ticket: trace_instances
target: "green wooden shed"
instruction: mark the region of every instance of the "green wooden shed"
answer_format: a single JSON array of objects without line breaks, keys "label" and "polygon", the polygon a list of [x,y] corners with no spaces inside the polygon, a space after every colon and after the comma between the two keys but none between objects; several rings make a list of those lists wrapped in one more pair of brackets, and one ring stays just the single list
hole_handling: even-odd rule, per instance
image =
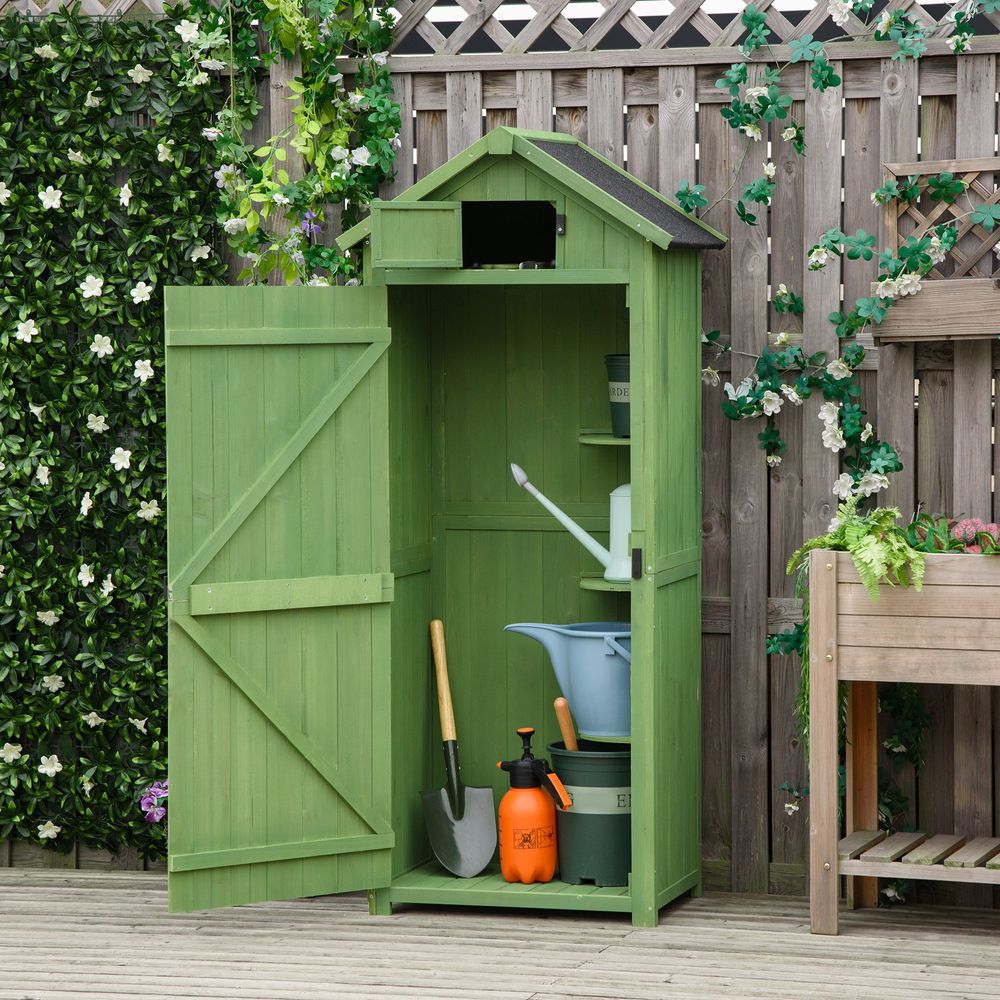
[{"label": "green wooden shed", "polygon": [[[341,239],[363,262],[361,287],[171,287],[166,294],[169,579],[170,905],[175,911],[366,889],[376,914],[399,902],[619,911],[648,926],[670,899],[700,888],[700,255],[723,244],[722,237],[571,136],[498,128],[371,215]],[[632,620],[632,869],[629,886],[507,885],[494,867],[472,880],[453,878],[435,863],[424,832],[419,792],[442,784],[439,734],[427,626],[434,616],[445,620],[465,782],[506,787],[495,761],[517,751],[516,726],[536,726],[538,748],[559,737],[551,706],[559,691],[541,648],[502,630],[515,621]],[[522,463],[535,483],[592,534],[607,537],[609,491],[631,481],[634,580],[608,584],[591,556],[511,480],[509,463]],[[605,353],[631,353],[631,439],[610,436]]]}]

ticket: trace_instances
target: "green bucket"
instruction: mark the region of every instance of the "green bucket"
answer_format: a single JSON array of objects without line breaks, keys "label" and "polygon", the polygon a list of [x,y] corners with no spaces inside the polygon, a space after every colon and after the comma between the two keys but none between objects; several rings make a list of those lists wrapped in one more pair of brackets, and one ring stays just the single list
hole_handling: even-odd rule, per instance
[{"label": "green bucket", "polygon": [[609,386],[609,395],[612,433],[615,438],[630,438],[630,356],[626,354],[610,354],[605,356]]},{"label": "green bucket", "polygon": [[597,886],[627,886],[631,865],[631,749],[628,744],[598,742],[581,738],[577,752],[567,751],[563,742],[552,743],[548,748],[551,765],[574,802],[569,810],[557,810],[557,845],[561,880],[573,884],[591,883]]}]

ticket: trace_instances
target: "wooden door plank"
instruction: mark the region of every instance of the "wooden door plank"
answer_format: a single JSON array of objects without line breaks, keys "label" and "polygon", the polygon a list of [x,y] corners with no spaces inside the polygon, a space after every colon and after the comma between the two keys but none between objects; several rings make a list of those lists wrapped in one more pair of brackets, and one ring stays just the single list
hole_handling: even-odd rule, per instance
[{"label": "wooden door plank", "polygon": [[838,842],[838,858],[841,860],[854,859],[884,840],[886,836],[885,831],[877,830],[859,830],[849,834]]},{"label": "wooden door plank", "polygon": [[931,865],[940,863],[966,843],[966,837],[958,835],[940,834],[929,838],[901,858],[903,864]]},{"label": "wooden door plank", "polygon": [[894,833],[877,845],[864,852],[860,856],[861,861],[882,862],[895,862],[924,842],[927,838],[927,834],[921,831]]},{"label": "wooden door plank", "polygon": [[[1000,838],[986,837],[975,839],[948,857],[943,860],[944,865],[950,867],[979,867],[1000,853]],[[996,863],[1000,867],[1000,858]]]}]

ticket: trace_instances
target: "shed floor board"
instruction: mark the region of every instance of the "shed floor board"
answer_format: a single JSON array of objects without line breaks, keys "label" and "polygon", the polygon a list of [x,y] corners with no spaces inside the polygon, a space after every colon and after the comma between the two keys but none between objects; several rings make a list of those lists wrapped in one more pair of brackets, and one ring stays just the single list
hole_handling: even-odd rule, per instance
[{"label": "shed floor board", "polygon": [[841,913],[840,937],[811,936],[805,899],[714,895],[680,901],[664,911],[658,929],[633,929],[626,916],[399,906],[390,918],[371,918],[363,897],[328,897],[190,914],[167,914],[164,875],[62,872],[0,870],[0,1000],[176,1000],[189,997],[201,1000],[299,1000],[306,997],[412,1000],[651,1000],[744,998],[748,1000],[986,1000],[1000,997],[1000,912],[919,907]]}]

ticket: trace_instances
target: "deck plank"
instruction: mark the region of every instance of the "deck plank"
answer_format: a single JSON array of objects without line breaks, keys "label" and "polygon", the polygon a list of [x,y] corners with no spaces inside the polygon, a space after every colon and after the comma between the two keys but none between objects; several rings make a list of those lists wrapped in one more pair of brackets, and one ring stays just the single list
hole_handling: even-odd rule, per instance
[{"label": "deck plank", "polygon": [[300,1000],[305,996],[375,1000],[553,1000],[614,997],[618,1000],[718,1000],[737,997],[749,1000],[983,1000],[998,997],[1000,913],[917,907],[840,913],[841,936],[810,936],[807,902],[801,898],[712,895],[667,907],[657,928],[634,930],[626,916],[538,911],[400,906],[391,917],[369,918],[363,897],[326,897],[188,914],[168,914],[162,875],[21,871],[1,871],[0,1000],[103,1000],[196,998],[200,1000]]}]

